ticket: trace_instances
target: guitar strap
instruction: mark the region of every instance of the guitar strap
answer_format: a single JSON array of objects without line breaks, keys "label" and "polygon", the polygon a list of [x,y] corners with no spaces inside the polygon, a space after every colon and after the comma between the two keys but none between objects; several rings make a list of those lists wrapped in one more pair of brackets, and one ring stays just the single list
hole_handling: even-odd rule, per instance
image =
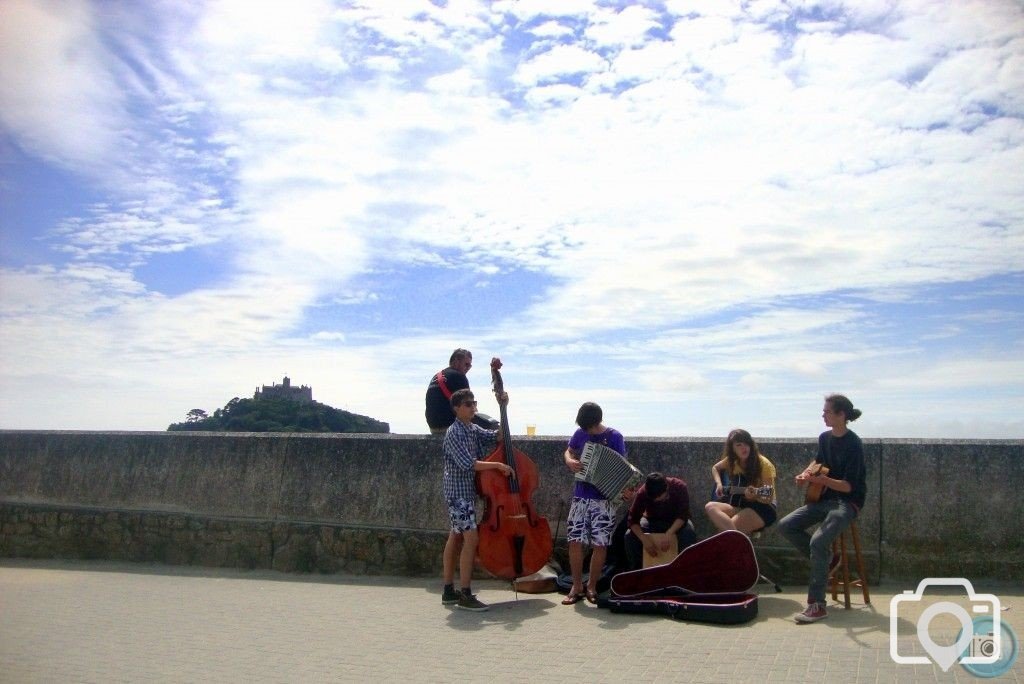
[{"label": "guitar strap", "polygon": [[450,402],[453,393],[449,390],[442,370],[437,373],[435,377],[438,385],[446,399]]}]

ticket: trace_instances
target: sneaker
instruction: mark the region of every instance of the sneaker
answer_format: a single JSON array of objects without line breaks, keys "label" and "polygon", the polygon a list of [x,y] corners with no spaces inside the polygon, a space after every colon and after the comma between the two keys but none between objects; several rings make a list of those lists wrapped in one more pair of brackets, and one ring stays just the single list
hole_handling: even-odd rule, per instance
[{"label": "sneaker", "polygon": [[828,567],[828,572],[827,576],[830,578],[835,574],[839,567],[841,560],[840,554],[836,553],[837,554],[833,554]]},{"label": "sneaker", "polygon": [[442,600],[442,605],[448,606],[458,603],[461,596],[461,593],[453,588],[445,587],[443,591]]},{"label": "sneaker", "polygon": [[466,593],[462,593],[458,599],[457,606],[459,609],[479,612],[487,611],[489,607],[477,599],[475,595]]},{"label": "sneaker", "polygon": [[794,616],[797,623],[812,623],[823,619],[827,617],[827,611],[824,603],[813,602],[808,604],[807,608],[801,613]]}]

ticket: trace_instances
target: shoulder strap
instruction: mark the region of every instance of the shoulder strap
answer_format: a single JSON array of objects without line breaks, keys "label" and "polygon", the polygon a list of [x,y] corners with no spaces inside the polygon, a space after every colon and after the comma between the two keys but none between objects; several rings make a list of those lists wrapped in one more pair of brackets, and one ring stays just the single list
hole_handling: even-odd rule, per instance
[{"label": "shoulder strap", "polygon": [[436,374],[435,378],[439,387],[446,399],[450,401],[452,396],[452,393],[447,386],[446,380],[442,370]]}]

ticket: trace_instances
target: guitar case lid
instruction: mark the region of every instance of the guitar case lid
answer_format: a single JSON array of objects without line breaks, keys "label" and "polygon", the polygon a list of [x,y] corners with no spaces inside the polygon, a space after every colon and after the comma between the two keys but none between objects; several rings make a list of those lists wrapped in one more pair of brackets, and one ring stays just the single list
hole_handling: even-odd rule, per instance
[{"label": "guitar case lid", "polygon": [[755,553],[749,538],[741,532],[731,530],[722,532],[684,549],[674,560],[667,564],[619,574],[612,578],[609,595],[600,597],[599,606],[615,612],[661,614],[677,620],[732,624],[747,622],[757,617],[758,595],[749,592],[756,584],[760,575]]},{"label": "guitar case lid", "polygon": [[668,564],[621,573],[612,578],[610,588],[612,597],[639,597],[667,593],[711,595],[717,594],[732,595],[748,593],[757,583],[760,573],[755,553],[751,541],[743,532],[727,530],[687,547]]}]

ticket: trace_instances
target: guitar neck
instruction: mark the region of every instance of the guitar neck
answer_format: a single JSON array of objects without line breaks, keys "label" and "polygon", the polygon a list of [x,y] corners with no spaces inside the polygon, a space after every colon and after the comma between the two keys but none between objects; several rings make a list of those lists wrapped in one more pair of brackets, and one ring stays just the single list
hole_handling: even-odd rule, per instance
[{"label": "guitar neck", "polygon": [[512,443],[506,405],[499,402],[500,428],[507,453],[511,454],[512,448]]},{"label": "guitar neck", "polygon": [[[745,494],[748,486],[739,485],[723,486],[723,496],[733,496]],[[772,487],[768,485],[754,488],[754,493],[756,497],[763,498],[770,497],[772,493]]]}]

